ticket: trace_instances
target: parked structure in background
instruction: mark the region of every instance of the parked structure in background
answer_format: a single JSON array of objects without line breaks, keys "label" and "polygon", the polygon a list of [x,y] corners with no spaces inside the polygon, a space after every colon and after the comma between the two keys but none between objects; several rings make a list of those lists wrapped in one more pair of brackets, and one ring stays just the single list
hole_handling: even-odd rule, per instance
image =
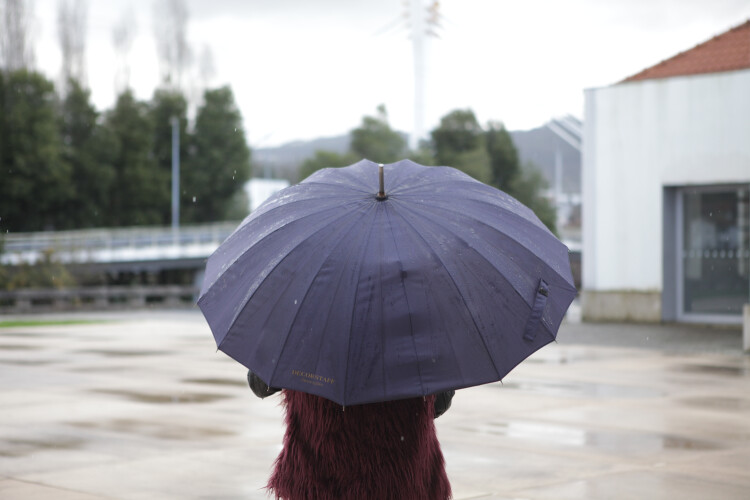
[{"label": "parked structure in background", "polygon": [[750,110],[750,20],[726,32],[609,87],[588,89],[585,94],[583,169],[583,278],[582,313],[584,320],[669,321],[740,324],[743,304],[750,303]]},{"label": "parked structure in background", "polygon": [[510,131],[511,136],[518,152],[521,165],[532,165],[540,171],[549,185],[547,196],[554,201],[557,212],[557,226],[561,238],[571,249],[580,250],[581,242],[581,150],[583,123],[576,117],[569,115],[553,119],[541,127],[524,131]]},{"label": "parked structure in background", "polygon": [[244,185],[244,189],[249,199],[249,211],[252,212],[257,208],[272,195],[290,185],[289,181],[282,179],[256,178],[252,178]]}]

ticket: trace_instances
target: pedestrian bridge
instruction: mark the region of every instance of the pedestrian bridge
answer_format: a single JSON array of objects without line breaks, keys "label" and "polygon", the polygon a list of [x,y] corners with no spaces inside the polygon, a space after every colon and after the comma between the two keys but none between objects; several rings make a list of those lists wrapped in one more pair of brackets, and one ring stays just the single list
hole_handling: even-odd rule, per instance
[{"label": "pedestrian bridge", "polygon": [[237,228],[238,222],[220,222],[207,224],[184,226],[175,229],[171,227],[141,227],[96,229],[7,234],[1,239],[2,251],[0,255],[0,263],[14,265],[25,263],[31,264],[43,259],[45,255],[53,255],[56,261],[66,264],[114,264],[177,261],[203,261]]}]

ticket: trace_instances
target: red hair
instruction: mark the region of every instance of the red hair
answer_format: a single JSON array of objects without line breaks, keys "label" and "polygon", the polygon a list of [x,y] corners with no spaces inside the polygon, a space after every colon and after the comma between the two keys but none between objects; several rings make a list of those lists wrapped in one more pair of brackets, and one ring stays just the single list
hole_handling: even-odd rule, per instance
[{"label": "red hair", "polygon": [[274,470],[267,486],[279,500],[379,500],[390,499],[417,500],[443,500],[451,498],[451,491],[434,425],[434,396],[354,406],[345,408],[324,398],[295,391],[283,390],[283,403],[286,408],[286,430],[283,449],[276,461]]}]

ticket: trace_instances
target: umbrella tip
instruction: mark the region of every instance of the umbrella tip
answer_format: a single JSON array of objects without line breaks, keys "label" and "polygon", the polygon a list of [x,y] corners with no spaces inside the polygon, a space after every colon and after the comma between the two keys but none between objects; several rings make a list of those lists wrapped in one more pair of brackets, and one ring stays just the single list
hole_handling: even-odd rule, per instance
[{"label": "umbrella tip", "polygon": [[379,190],[376,196],[377,201],[382,201],[388,198],[384,191],[384,165],[379,163]]}]

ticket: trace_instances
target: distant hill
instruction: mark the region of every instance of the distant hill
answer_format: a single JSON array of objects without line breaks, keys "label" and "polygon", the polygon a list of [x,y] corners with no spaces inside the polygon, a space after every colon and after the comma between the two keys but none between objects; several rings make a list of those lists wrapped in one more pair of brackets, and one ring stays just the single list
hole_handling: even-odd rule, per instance
[{"label": "distant hill", "polygon": [[[581,179],[580,171],[581,161],[580,152],[558,137],[546,126],[524,131],[509,131],[518,151],[521,163],[533,163],[542,173],[552,188],[555,181],[555,157],[558,147],[561,155],[563,174],[563,192],[579,194]],[[350,138],[348,134],[339,136],[320,138],[308,141],[295,141],[276,147],[253,149],[253,158],[256,176],[284,178],[292,182],[297,182],[297,172],[300,165],[308,158],[312,157],[317,150],[327,150],[343,153],[349,149]]]},{"label": "distant hill", "polygon": [[294,141],[275,147],[253,149],[252,156],[257,176],[284,178],[292,182],[297,182],[297,172],[301,164],[307,159],[313,156],[317,150],[326,150],[344,153],[349,149],[350,141],[350,136],[347,134],[338,136],[321,138],[308,141]]}]

